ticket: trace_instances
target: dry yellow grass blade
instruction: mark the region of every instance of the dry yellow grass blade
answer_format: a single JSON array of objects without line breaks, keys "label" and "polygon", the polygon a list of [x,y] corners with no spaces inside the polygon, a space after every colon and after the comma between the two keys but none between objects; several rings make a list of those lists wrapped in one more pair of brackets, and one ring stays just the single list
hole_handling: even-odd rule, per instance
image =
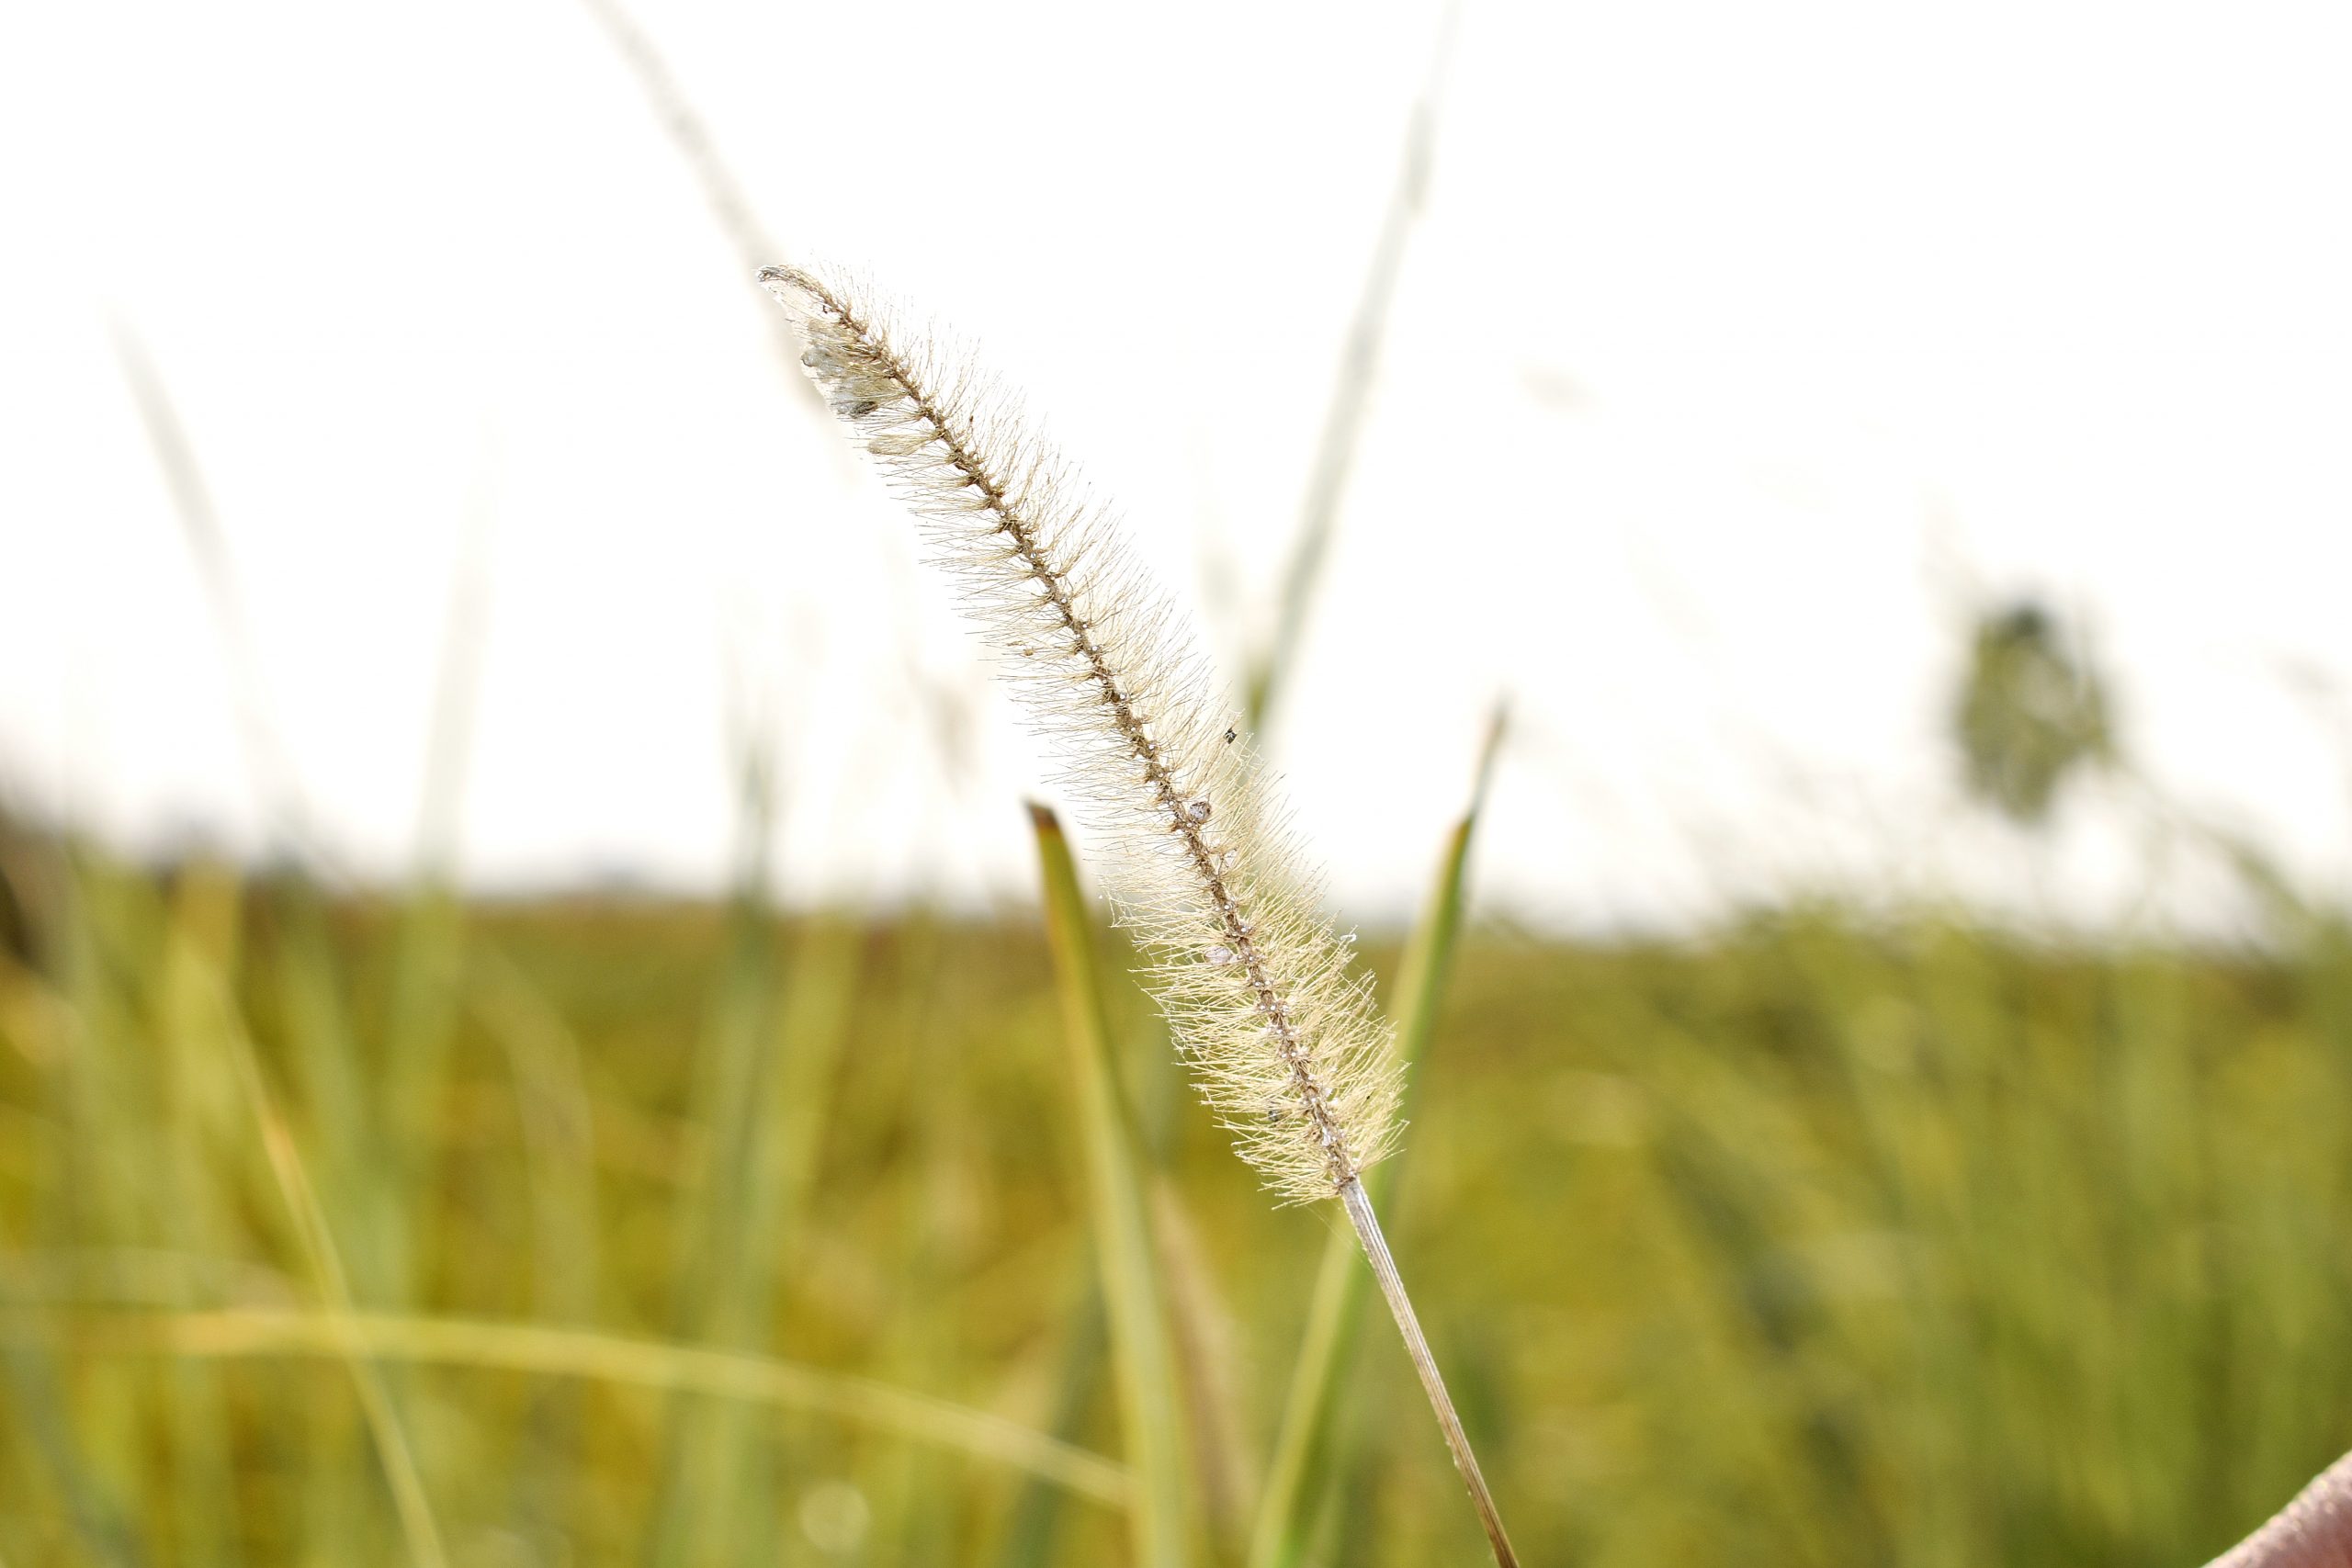
[{"label": "dry yellow grass blade", "polygon": [[323,1331],[321,1353],[345,1361],[351,1371],[362,1410],[375,1442],[412,1559],[422,1568],[446,1568],[448,1558],[410,1441],[390,1393],[373,1363],[364,1356],[351,1326],[355,1321],[348,1275],[295,1141],[268,1092],[250,1041],[234,1026],[225,1029],[237,1073],[260,1128],[264,1148],[319,1288],[332,1310],[316,1317]]},{"label": "dry yellow grass blade", "polygon": [[67,1342],[77,1350],[98,1353],[150,1353],[198,1358],[311,1357],[339,1359],[355,1352],[368,1359],[578,1377],[673,1392],[697,1393],[824,1416],[884,1430],[1016,1468],[1110,1506],[1125,1507],[1132,1495],[1128,1471],[1109,1459],[987,1413],[867,1380],[759,1356],[537,1324],[363,1313],[334,1314],[274,1308],[183,1313],[124,1313],[75,1318]]},{"label": "dry yellow grass blade", "polygon": [[[209,1046],[223,1054],[260,1136],[263,1150],[314,1284],[329,1310],[318,1321],[334,1326],[349,1323],[355,1301],[348,1269],[296,1139],[272,1094],[227,978],[204,960],[199,941],[188,940],[178,948],[182,1005],[190,1010],[189,1026],[212,1032]],[[420,1568],[447,1568],[448,1556],[410,1440],[392,1397],[374,1363],[358,1353],[346,1333],[329,1338],[326,1352],[346,1361],[379,1457],[411,1561]],[[207,890],[224,901],[232,895],[224,884]]]}]

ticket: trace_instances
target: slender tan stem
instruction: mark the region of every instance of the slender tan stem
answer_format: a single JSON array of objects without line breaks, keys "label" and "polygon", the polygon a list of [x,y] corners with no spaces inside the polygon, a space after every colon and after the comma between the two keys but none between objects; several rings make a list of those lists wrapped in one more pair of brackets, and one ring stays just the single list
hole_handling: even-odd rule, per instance
[{"label": "slender tan stem", "polygon": [[1519,1562],[1380,1228],[1370,1200],[1360,1180],[1351,1179],[1339,1190],[1341,1201],[1394,1317],[1454,1462],[1479,1515],[1498,1568],[1516,1568]]},{"label": "slender tan stem", "polygon": [[[67,1345],[89,1353],[160,1352],[186,1358],[356,1357],[371,1370],[378,1362],[404,1362],[593,1379],[618,1385],[704,1393],[738,1403],[808,1412],[884,1430],[1019,1469],[1077,1494],[1119,1507],[1132,1506],[1134,1481],[1126,1468],[1100,1455],[989,1414],[873,1381],[764,1356],[690,1344],[636,1338],[542,1323],[382,1314],[244,1308],[212,1312],[80,1314],[67,1322]],[[35,1324],[0,1315],[0,1347],[27,1338]]]}]

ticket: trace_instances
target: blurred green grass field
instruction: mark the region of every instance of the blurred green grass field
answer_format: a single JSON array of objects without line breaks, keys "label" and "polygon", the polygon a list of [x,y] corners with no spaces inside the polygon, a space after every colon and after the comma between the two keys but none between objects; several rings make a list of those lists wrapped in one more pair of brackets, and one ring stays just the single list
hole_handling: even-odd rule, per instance
[{"label": "blurred green grass field", "polygon": [[[20,832],[0,858],[0,1563],[1113,1563],[1132,1561],[1124,1445],[1053,964],[1035,917],[773,917],[755,904],[351,898],[195,863],[158,872]],[[1676,942],[1569,942],[1472,920],[1422,1062],[1389,1231],[1524,1556],[1539,1563],[2196,1564],[2238,1537],[2352,1441],[2352,944],[2340,920],[2284,907],[2260,952],[2124,942],[2057,947],[1930,911],[1889,918],[1799,903]],[[1332,1216],[1269,1207],[1191,1096],[1141,994],[1123,980],[1105,988],[1184,1395],[1188,1551],[1200,1562],[1241,1562]],[[1330,1483],[1312,1495],[1312,1562],[1475,1563],[1484,1551],[1392,1334],[1367,1328],[1340,1377]],[[1391,983],[1396,950],[1374,942],[1367,961]]]}]

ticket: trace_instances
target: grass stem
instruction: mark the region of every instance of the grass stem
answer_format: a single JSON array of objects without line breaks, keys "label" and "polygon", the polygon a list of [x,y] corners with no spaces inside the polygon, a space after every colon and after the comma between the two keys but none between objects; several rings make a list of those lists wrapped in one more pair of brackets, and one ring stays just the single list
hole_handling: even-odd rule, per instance
[{"label": "grass stem", "polygon": [[1518,1560],[1384,1236],[1361,1179],[1349,1182],[1339,1195],[1390,1309],[1455,1465],[1469,1493],[1498,1568],[1517,1568]]}]

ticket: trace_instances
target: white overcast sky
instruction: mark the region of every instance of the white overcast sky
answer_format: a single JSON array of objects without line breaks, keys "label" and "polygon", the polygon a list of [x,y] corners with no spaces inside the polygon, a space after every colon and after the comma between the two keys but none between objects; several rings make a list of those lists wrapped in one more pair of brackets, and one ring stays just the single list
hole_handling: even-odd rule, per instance
[{"label": "white overcast sky", "polygon": [[[2352,14],[2340,6],[1466,4],[1432,170],[1307,659],[1272,746],[1348,911],[1374,922],[1407,909],[1467,784],[1484,708],[1507,690],[1519,716],[1480,867],[1490,900],[1554,921],[1673,920],[1770,888],[1827,881],[2125,908],[2150,874],[2136,807],[2086,794],[2040,850],[1973,823],[1957,803],[1942,721],[1971,605],[2029,592],[2082,620],[2118,688],[2125,741],[2169,798],[2265,838],[2316,885],[2340,887],[2352,855],[2352,763],[2328,682],[2352,682]],[[781,737],[775,884],[789,897],[1023,897],[1029,873],[1018,801],[1041,773],[898,516],[786,381],[764,304],[607,36],[572,0],[391,6],[16,6],[0,17],[0,784],[16,801],[139,844],[266,836],[222,637],[123,378],[113,332],[136,338],[170,389],[211,487],[258,674],[253,697],[317,834],[344,864],[386,875],[410,865],[454,584],[480,584],[474,709],[455,844],[466,876],[496,888],[613,878],[715,886],[737,836],[730,763],[748,732]],[[798,254],[850,261],[972,340],[1128,515],[1146,552],[1227,656],[1268,597],[1439,20],[1433,4],[939,5],[639,7],[771,231]]]}]

